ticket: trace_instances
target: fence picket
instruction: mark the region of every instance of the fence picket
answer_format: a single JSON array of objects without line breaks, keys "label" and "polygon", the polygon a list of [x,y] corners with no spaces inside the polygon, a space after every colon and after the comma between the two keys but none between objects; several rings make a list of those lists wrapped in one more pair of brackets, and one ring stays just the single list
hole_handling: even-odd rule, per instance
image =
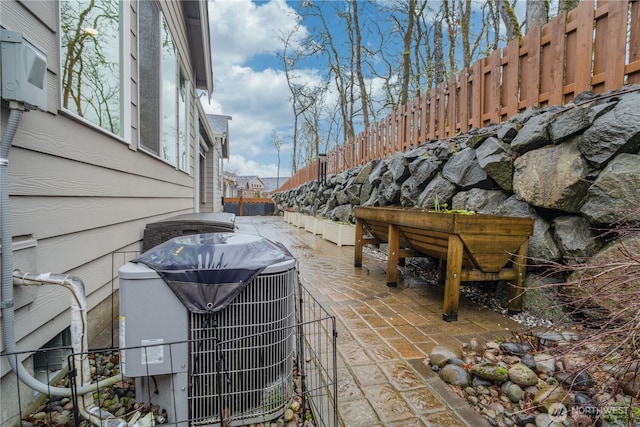
[{"label": "fence picket", "polygon": [[[331,174],[378,159],[391,157],[396,151],[405,151],[434,139],[449,137],[474,127],[480,127],[506,119],[527,108],[551,105],[560,105],[572,101],[578,93],[589,90],[597,93],[619,88],[626,84],[640,83],[640,2],[633,0],[599,0],[597,4],[593,1],[583,1],[569,13],[561,13],[543,26],[531,28],[521,41],[513,40],[502,50],[498,49],[420,96],[397,109],[362,133],[327,153],[327,173]],[[315,177],[317,173],[317,161],[297,171],[278,191],[294,188]]]}]

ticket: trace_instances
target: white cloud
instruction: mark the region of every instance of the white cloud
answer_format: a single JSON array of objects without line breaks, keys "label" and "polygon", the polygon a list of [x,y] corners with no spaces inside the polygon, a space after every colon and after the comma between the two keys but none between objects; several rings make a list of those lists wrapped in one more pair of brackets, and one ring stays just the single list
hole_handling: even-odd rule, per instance
[{"label": "white cloud", "polygon": [[[243,175],[277,176],[277,152],[272,143],[274,132],[290,128],[293,122],[289,91],[284,73],[278,69],[278,61],[276,53],[283,45],[277,36],[297,29],[296,40],[306,37],[306,29],[297,27],[299,16],[284,0],[273,0],[253,3],[249,0],[215,0],[209,2],[209,13],[211,37],[214,89],[211,102],[203,101],[203,107],[207,113],[230,115],[232,119],[229,123],[229,137],[231,158],[223,164],[225,169]],[[290,175],[291,155],[282,148],[281,153],[281,175]]]},{"label": "white cloud", "polygon": [[[234,173],[239,176],[248,176],[271,177],[278,177],[278,169],[277,164],[264,164],[248,159],[241,155],[231,154],[229,159],[224,161],[224,170],[230,172]],[[283,171],[281,167],[279,175],[281,177],[290,175],[289,171]]]}]

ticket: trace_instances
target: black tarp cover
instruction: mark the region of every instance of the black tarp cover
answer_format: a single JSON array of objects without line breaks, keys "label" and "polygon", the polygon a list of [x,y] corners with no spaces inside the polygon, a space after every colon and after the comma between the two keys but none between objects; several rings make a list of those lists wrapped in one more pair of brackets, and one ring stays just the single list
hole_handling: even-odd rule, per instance
[{"label": "black tarp cover", "polygon": [[208,233],[176,237],[147,251],[132,261],[144,264],[158,273],[189,311],[196,313],[216,312],[223,309],[259,274],[267,267],[282,262],[295,259],[283,245],[259,236],[231,233]]}]

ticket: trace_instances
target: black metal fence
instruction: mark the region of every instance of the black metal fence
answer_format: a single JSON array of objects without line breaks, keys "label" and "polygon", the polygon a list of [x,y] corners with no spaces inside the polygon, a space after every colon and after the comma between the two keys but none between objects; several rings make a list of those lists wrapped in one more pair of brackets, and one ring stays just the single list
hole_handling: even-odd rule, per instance
[{"label": "black metal fence", "polygon": [[[93,425],[116,426],[149,423],[182,426],[209,425],[237,426],[248,425],[242,416],[231,412],[228,406],[216,406],[216,412],[208,418],[198,414],[198,419],[192,416],[191,401],[184,399],[184,395],[193,393],[194,378],[191,366],[180,366],[185,360],[171,360],[173,354],[177,354],[180,347],[203,347],[203,343],[186,340],[182,342],[162,343],[163,354],[178,371],[184,371],[185,383],[176,375],[115,378],[109,385],[98,385],[98,381],[104,382],[104,378],[113,378],[123,372],[127,352],[138,355],[142,354],[149,366],[159,357],[159,343],[136,347],[91,350],[85,354],[74,354],[71,348],[66,346],[19,353],[3,354],[1,359],[13,358],[17,364],[28,355],[36,356],[42,365],[44,376],[41,380],[59,387],[69,387],[73,395],[62,398],[44,394],[37,397],[17,379],[11,392],[18,394],[12,401],[13,408],[6,408],[7,401],[3,398],[3,411],[15,414],[6,425],[17,426],[26,421],[34,425],[89,427],[88,417],[93,417]],[[271,331],[266,335],[291,336],[294,352],[292,371],[284,376],[290,384],[274,388],[272,382],[264,389],[264,393],[256,399],[259,408],[253,408],[252,422],[256,422],[256,414],[264,421],[277,421],[272,418],[295,417],[302,423],[305,419],[312,419],[315,426],[338,427],[337,390],[336,319],[328,313],[302,284],[298,282],[296,293],[295,322],[290,326]],[[217,380],[208,385],[210,394],[221,402],[230,400],[223,394],[232,388],[222,383],[231,381],[227,371],[228,364],[224,357],[225,350],[243,346],[252,336],[239,336],[221,341],[212,337],[213,361],[209,366]],[[80,392],[75,380],[81,359],[89,360],[91,385]],[[260,375],[251,378],[252,384],[260,384]],[[160,405],[155,400],[169,393],[169,399],[165,397]],[[275,356],[273,364],[281,362]]]}]

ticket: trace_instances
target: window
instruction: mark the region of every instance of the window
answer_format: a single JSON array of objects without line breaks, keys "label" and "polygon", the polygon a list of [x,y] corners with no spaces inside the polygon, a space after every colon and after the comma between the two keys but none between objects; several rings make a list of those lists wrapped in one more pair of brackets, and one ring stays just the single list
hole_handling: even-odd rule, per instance
[{"label": "window", "polygon": [[180,82],[178,98],[178,128],[179,132],[178,137],[179,163],[179,168],[185,172],[189,172],[190,163],[189,140],[189,133],[188,108],[190,104],[189,99],[189,88],[188,81],[184,76],[182,72],[180,72]]},{"label": "window", "polygon": [[189,82],[180,69],[177,52],[168,26],[155,1],[145,0],[139,2],[139,63],[140,145],[180,169],[188,172],[190,165],[189,138]]},{"label": "window", "polygon": [[123,43],[120,31],[121,25],[124,20],[121,5],[126,3],[116,0],[60,0],[61,84],[61,96],[62,108],[115,135],[123,137],[124,121],[124,68],[121,60]]}]

